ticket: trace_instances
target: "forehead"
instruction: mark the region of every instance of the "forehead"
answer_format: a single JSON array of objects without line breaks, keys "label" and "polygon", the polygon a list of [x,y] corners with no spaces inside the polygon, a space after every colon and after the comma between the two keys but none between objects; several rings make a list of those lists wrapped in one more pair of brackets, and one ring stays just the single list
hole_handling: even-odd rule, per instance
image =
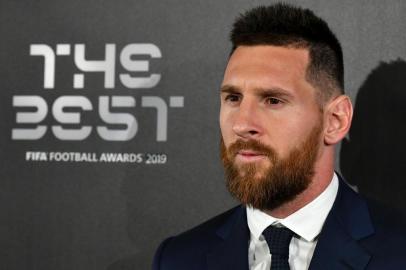
[{"label": "forehead", "polygon": [[295,88],[300,86],[298,84],[307,83],[305,78],[309,57],[309,53],[307,49],[301,49],[266,45],[260,46],[239,46],[232,54],[228,63],[224,76],[223,84],[237,85],[244,84],[244,88],[250,86],[257,87],[276,86],[284,88]]}]

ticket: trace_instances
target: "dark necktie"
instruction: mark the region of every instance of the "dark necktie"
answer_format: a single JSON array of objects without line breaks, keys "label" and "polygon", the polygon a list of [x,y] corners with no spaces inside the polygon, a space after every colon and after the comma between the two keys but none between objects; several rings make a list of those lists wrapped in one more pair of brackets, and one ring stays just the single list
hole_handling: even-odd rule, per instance
[{"label": "dark necktie", "polygon": [[262,233],[268,245],[271,255],[272,255],[271,260],[271,270],[289,270],[289,245],[291,240],[294,233],[286,227],[276,227],[271,225],[266,228]]}]

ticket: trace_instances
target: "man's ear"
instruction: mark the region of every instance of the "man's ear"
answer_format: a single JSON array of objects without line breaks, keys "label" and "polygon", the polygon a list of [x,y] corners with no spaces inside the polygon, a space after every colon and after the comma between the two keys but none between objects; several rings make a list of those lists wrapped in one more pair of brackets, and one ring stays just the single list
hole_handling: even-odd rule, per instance
[{"label": "man's ear", "polygon": [[325,119],[324,140],[327,145],[335,144],[342,140],[348,132],[350,128],[353,114],[353,109],[351,101],[349,97],[345,95],[341,95],[329,101],[325,109]]}]

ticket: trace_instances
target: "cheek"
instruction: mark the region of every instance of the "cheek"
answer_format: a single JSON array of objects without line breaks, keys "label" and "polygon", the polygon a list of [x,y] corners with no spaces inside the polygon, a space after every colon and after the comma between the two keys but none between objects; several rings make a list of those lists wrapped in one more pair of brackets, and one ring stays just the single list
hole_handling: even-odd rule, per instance
[{"label": "cheek", "polygon": [[287,126],[282,130],[280,136],[281,140],[280,142],[281,148],[280,155],[285,156],[290,152],[295,149],[302,146],[302,145],[308,137],[312,131],[318,124],[317,120],[307,118],[302,120],[304,121],[297,122],[291,125]]},{"label": "cheek", "polygon": [[227,140],[230,135],[232,130],[232,125],[230,115],[225,112],[224,110],[220,110],[219,122],[221,131],[221,133],[226,143],[226,138]]},{"label": "cheek", "polygon": [[284,117],[277,119],[274,118],[270,121],[268,121],[266,136],[267,143],[275,149],[281,157],[285,157],[289,152],[301,144],[306,135],[311,128],[306,121],[298,120],[302,118],[290,117]]}]

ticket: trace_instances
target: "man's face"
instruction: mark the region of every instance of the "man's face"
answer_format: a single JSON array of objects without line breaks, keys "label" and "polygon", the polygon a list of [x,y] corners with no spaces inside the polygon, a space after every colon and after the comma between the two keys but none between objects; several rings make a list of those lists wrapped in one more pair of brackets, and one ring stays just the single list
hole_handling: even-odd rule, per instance
[{"label": "man's face", "polygon": [[220,125],[222,134],[222,157],[228,179],[227,185],[231,193],[242,202],[264,210],[271,210],[290,200],[307,188],[313,175],[314,164],[317,158],[319,146],[322,142],[321,132],[323,128],[322,113],[316,101],[316,89],[306,81],[305,76],[309,59],[308,50],[269,46],[240,46],[235,50],[230,59],[224,75],[221,91]]}]

